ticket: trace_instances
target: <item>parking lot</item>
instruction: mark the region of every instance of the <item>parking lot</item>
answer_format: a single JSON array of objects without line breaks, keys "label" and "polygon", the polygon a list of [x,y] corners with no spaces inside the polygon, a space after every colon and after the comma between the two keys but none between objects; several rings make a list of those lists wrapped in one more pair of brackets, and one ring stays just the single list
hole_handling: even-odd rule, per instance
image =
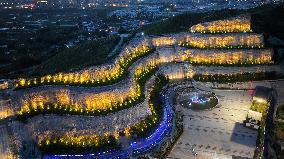
[{"label": "parking lot", "polygon": [[199,111],[193,111],[180,106],[177,107],[184,113],[184,132],[172,151],[169,158],[181,159],[196,158],[200,159],[227,158],[232,158],[232,156],[238,156],[251,158],[253,157],[257,136],[257,131],[246,128],[242,126],[242,123],[245,119],[251,103],[251,91],[227,90],[214,90],[219,100],[217,107],[211,110]]}]

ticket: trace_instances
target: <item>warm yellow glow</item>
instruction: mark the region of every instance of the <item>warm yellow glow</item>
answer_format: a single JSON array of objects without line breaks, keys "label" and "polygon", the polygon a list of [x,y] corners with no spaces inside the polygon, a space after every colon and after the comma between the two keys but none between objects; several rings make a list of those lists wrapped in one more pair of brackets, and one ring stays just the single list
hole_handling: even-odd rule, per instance
[{"label": "warm yellow glow", "polygon": [[235,50],[204,50],[193,49],[189,50],[186,50],[183,55],[186,60],[186,56],[192,62],[198,64],[240,64],[244,63],[251,64],[255,63],[256,64],[269,64],[273,63],[272,58],[273,50],[269,49],[256,50],[252,49],[240,50],[241,49]]},{"label": "warm yellow glow", "polygon": [[202,35],[198,34],[188,34],[185,41],[189,46],[199,48],[229,48],[227,49],[234,47],[249,47],[251,48],[262,47],[264,44],[263,36],[260,34],[206,34]]},{"label": "warm yellow glow", "polygon": [[60,92],[56,93],[57,99],[58,102],[62,104],[70,104],[70,94],[68,90],[61,90],[63,91],[58,91]]},{"label": "warm yellow glow", "polygon": [[254,97],[254,100],[258,102],[259,103],[266,103],[266,100],[261,98]]},{"label": "warm yellow glow", "polygon": [[[77,84],[82,84],[98,82],[98,83],[103,82],[110,81],[111,79],[115,79],[119,77],[123,72],[124,71],[122,67],[126,66],[126,64],[130,62],[130,61],[138,56],[141,56],[148,53],[150,49],[146,40],[142,41],[139,41],[141,42],[134,47],[136,48],[132,48],[129,50],[123,51],[115,60],[114,64],[110,64],[102,65],[97,67],[93,67],[89,69],[76,72],[64,73],[60,73],[52,75],[48,75],[41,77],[37,78],[40,79],[40,84],[48,84],[59,83],[63,81],[64,83]],[[17,81],[15,81],[15,85],[23,87],[27,87],[30,86],[31,81],[27,79],[21,79]],[[37,81],[32,84],[37,85]]]},{"label": "warm yellow glow", "polygon": [[0,83],[0,90],[3,89],[7,89],[9,87],[9,83],[6,81],[2,83]]},{"label": "warm yellow glow", "polygon": [[239,16],[234,18],[209,22],[204,23],[195,25],[190,28],[191,32],[208,33],[218,33],[223,32],[221,33],[236,32],[251,32],[251,27],[250,16],[246,15],[247,16]]},{"label": "warm yellow glow", "polygon": [[124,133],[126,137],[129,137],[130,135],[130,127],[126,127],[124,130]]},{"label": "warm yellow glow", "polygon": [[173,37],[159,37],[157,38],[153,38],[152,40],[153,44],[155,47],[166,46],[171,46],[175,44],[176,43],[176,39]]},{"label": "warm yellow glow", "polygon": [[0,119],[3,119],[11,116],[14,115],[12,108],[11,108],[8,106],[4,107],[2,106],[0,113]]}]

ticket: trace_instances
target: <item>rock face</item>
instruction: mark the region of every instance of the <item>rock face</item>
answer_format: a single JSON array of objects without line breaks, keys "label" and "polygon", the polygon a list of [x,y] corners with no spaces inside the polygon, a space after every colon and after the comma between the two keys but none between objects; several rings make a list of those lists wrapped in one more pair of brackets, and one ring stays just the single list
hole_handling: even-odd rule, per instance
[{"label": "rock face", "polygon": [[267,40],[270,45],[273,46],[284,46],[284,42],[280,39],[279,38],[270,36]]}]

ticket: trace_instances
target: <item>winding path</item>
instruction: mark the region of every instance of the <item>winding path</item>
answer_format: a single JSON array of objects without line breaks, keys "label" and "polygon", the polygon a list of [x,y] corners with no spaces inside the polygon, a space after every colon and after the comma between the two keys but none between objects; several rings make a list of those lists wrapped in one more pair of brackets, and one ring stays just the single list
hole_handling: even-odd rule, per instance
[{"label": "winding path", "polygon": [[[33,130],[39,134],[43,134],[48,131],[62,131],[61,133],[68,132],[75,128],[79,128],[79,132],[87,130],[89,134],[94,132],[101,134],[107,131],[114,131],[116,125],[112,121],[117,121],[120,125],[119,128],[123,128],[134,124],[150,115],[149,107],[147,102],[149,98],[149,91],[157,74],[162,73],[171,79],[182,78],[192,78],[194,74],[213,74],[211,75],[247,73],[274,71],[280,73],[284,72],[277,66],[268,66],[264,67],[260,66],[244,67],[221,67],[217,66],[211,67],[194,67],[188,63],[189,55],[185,55],[178,46],[174,48],[159,48],[154,52],[136,61],[125,71],[127,76],[123,79],[114,84],[100,87],[84,87],[51,85],[25,89],[14,91],[11,98],[14,112],[17,112],[26,106],[52,103],[57,102],[86,109],[101,109],[101,105],[112,110],[111,102],[118,103],[130,97],[135,97],[135,92],[139,90],[138,86],[135,81],[136,75],[144,71],[147,72],[149,67],[157,67],[160,69],[147,80],[145,85],[141,86],[144,90],[145,100],[139,104],[128,109],[125,109],[118,112],[113,111],[105,116],[95,117],[73,116],[65,115],[58,118],[57,115],[38,116],[34,117],[28,121],[30,127],[29,130]],[[173,103],[173,92],[175,88],[167,87],[161,92],[163,104],[163,116],[161,122],[155,131],[146,138],[133,142],[124,149],[118,150],[110,150],[93,154],[61,155],[47,155],[43,157],[46,159],[77,158],[98,158],[102,159],[109,158],[125,158],[135,156],[146,153],[150,150],[161,145],[176,126],[175,117],[175,109]],[[127,60],[128,55],[137,56],[132,52],[121,52],[112,64],[107,64],[102,67],[93,67],[86,70],[79,71],[74,74],[84,78],[84,74],[89,75],[86,81],[98,80],[115,77],[116,73],[120,73],[118,68],[121,61]],[[262,36],[254,34],[232,34],[226,35],[217,35],[189,34],[182,38],[189,40],[198,46],[198,41],[203,41],[202,47],[209,45],[208,38],[220,40],[225,39],[228,43],[228,45],[239,46],[240,42],[233,37],[248,39],[252,37],[257,40],[262,40]],[[153,47],[153,43],[151,38],[147,37],[133,44],[132,50],[139,48]],[[109,129],[100,129],[93,125],[98,121],[101,121],[100,125],[103,126],[107,123],[112,123]],[[61,120],[57,123],[60,127],[58,128],[52,128],[57,120]],[[66,124],[71,120],[75,121],[73,126]],[[256,41],[253,45],[263,44],[263,41]],[[102,121],[108,118],[112,120],[103,122]],[[247,41],[243,41],[241,45],[248,43]],[[199,49],[195,49],[194,52],[199,52]],[[82,126],[78,123],[88,124]],[[140,115],[139,110],[144,110]],[[129,117],[130,114],[134,116]]]}]

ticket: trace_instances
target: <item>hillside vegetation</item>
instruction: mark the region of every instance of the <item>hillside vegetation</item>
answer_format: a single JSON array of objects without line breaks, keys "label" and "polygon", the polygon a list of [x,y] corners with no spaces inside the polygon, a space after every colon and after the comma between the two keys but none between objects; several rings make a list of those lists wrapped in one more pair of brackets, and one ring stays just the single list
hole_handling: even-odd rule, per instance
[{"label": "hillside vegetation", "polygon": [[[242,14],[250,13],[252,18],[252,28],[254,32],[260,33],[264,33],[265,36],[275,36],[283,40],[284,40],[284,30],[283,32],[284,24],[284,4],[279,5],[268,5],[262,6],[244,11],[245,10],[232,10],[228,9],[217,11],[212,11],[204,13],[188,13],[182,14],[154,24],[146,25],[137,31],[143,31],[147,34],[161,34],[176,33],[181,32],[188,31],[191,26],[199,23],[227,18],[235,16]],[[49,74],[58,72],[78,69],[83,68],[88,66],[92,66],[101,64],[105,62],[110,51],[114,48],[117,43],[119,39],[118,37],[111,37],[113,38],[96,41],[91,41],[85,42],[73,48],[69,49],[65,49],[45,62],[41,64],[31,71],[31,75],[35,76]]]},{"label": "hillside vegetation", "polygon": [[148,25],[143,27],[140,31],[144,31],[147,34],[160,34],[175,33],[179,32],[188,31],[191,26],[200,23],[204,22],[217,20],[232,17],[241,14],[250,13],[252,17],[252,28],[254,32],[261,33],[265,33],[265,35],[269,35],[276,36],[284,41],[284,30],[283,32],[284,24],[284,4],[279,5],[267,5],[258,7],[253,9],[245,10],[231,10],[229,9],[216,11],[212,11],[204,13],[188,13],[182,14],[154,24]]},{"label": "hillside vegetation", "polygon": [[65,49],[54,56],[34,69],[32,70],[31,74],[36,76],[41,75],[56,73],[58,72],[72,70],[76,70],[87,67],[88,66],[92,66],[102,64],[106,62],[108,54],[109,54],[119,41],[119,37],[115,36],[107,39],[105,39],[94,41],[87,41],[80,44],[79,45],[69,49]]}]

